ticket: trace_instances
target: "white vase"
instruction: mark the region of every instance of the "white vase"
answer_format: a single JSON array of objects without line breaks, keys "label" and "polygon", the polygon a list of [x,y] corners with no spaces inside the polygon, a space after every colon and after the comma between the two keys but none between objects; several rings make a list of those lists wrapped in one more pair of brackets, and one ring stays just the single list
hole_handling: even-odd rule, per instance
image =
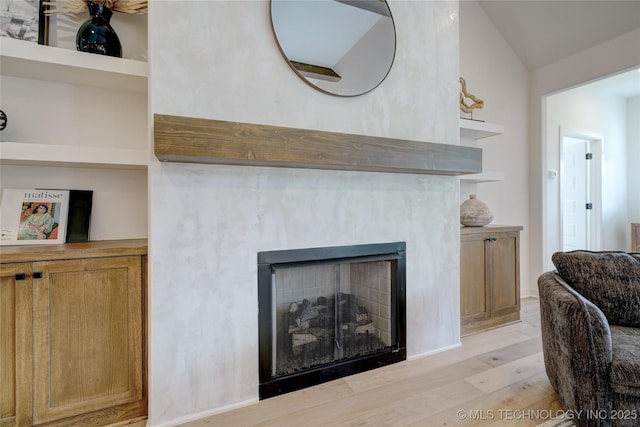
[{"label": "white vase", "polygon": [[460,223],[465,226],[484,226],[489,224],[494,218],[493,214],[485,203],[477,198],[475,194],[471,194],[469,198],[462,203],[460,207]]}]

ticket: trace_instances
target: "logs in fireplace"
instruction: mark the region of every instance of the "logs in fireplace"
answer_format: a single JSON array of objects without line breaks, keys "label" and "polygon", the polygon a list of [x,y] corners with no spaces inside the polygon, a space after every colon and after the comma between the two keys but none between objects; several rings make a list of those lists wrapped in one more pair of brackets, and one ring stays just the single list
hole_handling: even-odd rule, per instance
[{"label": "logs in fireplace", "polygon": [[405,243],[365,245],[267,252],[258,253],[260,365],[260,398],[266,398],[405,359]]},{"label": "logs in fireplace", "polygon": [[283,345],[278,347],[276,375],[288,375],[310,366],[317,366],[337,360],[371,354],[387,346],[376,334],[376,328],[365,307],[358,305],[357,297],[351,294],[339,293],[337,298],[318,297],[315,304],[305,298],[301,303],[293,302],[289,305],[289,310],[284,314],[285,319],[282,323],[287,330],[283,340]]}]

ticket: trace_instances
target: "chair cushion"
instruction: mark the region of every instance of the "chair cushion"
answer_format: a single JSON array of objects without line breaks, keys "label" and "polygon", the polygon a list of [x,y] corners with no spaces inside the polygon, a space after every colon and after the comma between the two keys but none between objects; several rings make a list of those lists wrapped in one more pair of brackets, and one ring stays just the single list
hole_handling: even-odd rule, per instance
[{"label": "chair cushion", "polygon": [[604,313],[609,323],[613,325],[640,327],[640,254],[630,254],[623,252],[612,252],[570,251],[553,253],[552,260],[559,275],[579,293],[592,302]]},{"label": "chair cushion", "polygon": [[640,396],[640,329],[636,328],[616,326],[611,326],[611,332],[613,352],[611,367],[610,383],[612,390],[618,393],[627,395]]}]

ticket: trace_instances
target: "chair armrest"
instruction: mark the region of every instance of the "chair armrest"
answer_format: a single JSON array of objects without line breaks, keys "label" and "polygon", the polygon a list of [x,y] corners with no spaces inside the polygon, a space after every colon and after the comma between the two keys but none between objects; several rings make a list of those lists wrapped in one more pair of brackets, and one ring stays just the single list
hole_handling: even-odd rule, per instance
[{"label": "chair armrest", "polygon": [[609,413],[611,406],[609,384],[608,380],[612,358],[612,345],[610,328],[606,318],[600,309],[579,294],[553,272],[546,272],[538,280],[540,303],[543,350],[546,372],[554,389],[567,410],[605,410]]}]

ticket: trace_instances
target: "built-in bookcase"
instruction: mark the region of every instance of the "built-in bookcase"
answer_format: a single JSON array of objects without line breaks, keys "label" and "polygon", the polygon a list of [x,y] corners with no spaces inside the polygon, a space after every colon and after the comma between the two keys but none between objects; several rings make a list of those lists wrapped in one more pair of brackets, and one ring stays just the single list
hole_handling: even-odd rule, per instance
[{"label": "built-in bookcase", "polygon": [[148,131],[148,66],[146,62],[92,54],[1,37],[0,41],[1,63],[1,109],[8,115],[7,128],[0,133],[1,188],[62,188],[94,190],[94,199],[90,240],[106,240],[147,237],[147,166],[149,158]]}]

